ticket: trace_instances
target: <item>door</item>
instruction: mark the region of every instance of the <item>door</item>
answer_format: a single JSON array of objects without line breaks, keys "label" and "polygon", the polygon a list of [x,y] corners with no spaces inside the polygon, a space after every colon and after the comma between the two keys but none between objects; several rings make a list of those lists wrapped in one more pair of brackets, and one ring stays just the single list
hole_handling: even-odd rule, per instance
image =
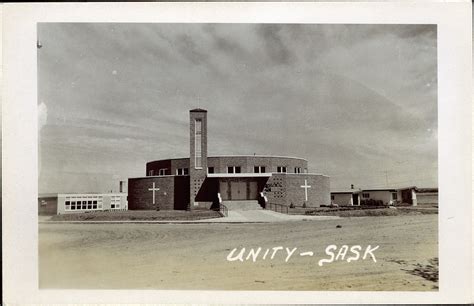
[{"label": "door", "polygon": [[359,205],[359,198],[358,194],[354,194],[352,195],[353,199],[353,205]]},{"label": "door", "polygon": [[254,200],[258,199],[258,183],[256,181],[252,181],[250,182],[249,183],[249,198],[247,199]]},{"label": "door", "polygon": [[231,185],[231,200],[243,200],[247,199],[247,183],[244,181],[232,181],[230,185]]},{"label": "door", "polygon": [[219,190],[222,200],[230,200],[229,188],[227,187],[229,186],[227,181],[220,181],[219,184]]}]

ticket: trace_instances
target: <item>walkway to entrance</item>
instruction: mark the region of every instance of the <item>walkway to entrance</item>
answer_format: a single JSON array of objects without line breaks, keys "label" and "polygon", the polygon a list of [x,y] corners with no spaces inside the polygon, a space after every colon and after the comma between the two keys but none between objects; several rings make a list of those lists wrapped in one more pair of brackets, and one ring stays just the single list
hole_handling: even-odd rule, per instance
[{"label": "walkway to entrance", "polygon": [[241,222],[248,223],[273,222],[303,221],[322,220],[329,220],[338,219],[341,217],[333,216],[316,216],[294,215],[290,215],[279,213],[273,211],[267,210],[261,210],[243,210],[239,211],[231,210],[228,211],[228,217],[217,218],[197,221],[205,222],[226,223],[243,223]]},{"label": "walkway to entrance", "polygon": [[257,210],[261,210],[262,208],[258,201],[254,200],[241,200],[239,201],[223,201],[222,204],[226,206],[229,211],[238,211]]}]

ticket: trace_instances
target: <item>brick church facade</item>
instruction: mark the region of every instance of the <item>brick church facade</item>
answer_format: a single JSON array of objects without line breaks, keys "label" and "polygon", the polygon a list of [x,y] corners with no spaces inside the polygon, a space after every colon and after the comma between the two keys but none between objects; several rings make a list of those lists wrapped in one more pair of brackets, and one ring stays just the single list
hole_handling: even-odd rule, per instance
[{"label": "brick church facade", "polygon": [[248,155],[250,156],[208,156],[207,145],[207,110],[195,109],[190,111],[190,158],[168,159],[148,162],[146,166],[146,176],[137,178],[128,178],[128,210],[173,210],[218,209],[220,202],[237,204],[241,201],[254,201],[264,208],[270,204],[289,205],[312,207],[318,207],[322,205],[329,205],[331,201],[329,177],[321,174],[308,173],[308,164],[306,159],[291,157]]}]

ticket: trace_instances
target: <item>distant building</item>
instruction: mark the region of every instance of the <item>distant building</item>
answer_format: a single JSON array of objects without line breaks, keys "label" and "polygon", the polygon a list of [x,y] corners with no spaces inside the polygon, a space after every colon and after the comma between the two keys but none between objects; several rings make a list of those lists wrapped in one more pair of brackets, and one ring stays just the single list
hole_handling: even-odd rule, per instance
[{"label": "distant building", "polygon": [[86,193],[82,194],[78,193],[70,193],[68,194],[41,194],[38,198],[38,215],[47,215],[64,214],[97,211],[109,211],[128,210],[127,193]]},{"label": "distant building", "polygon": [[40,194],[38,198],[38,215],[53,215],[57,214],[57,194],[56,194],[50,193],[52,194]]},{"label": "distant building", "polygon": [[360,205],[360,190],[359,190],[349,189],[351,190],[335,191],[331,192],[331,203],[340,205],[341,206],[347,206]]},{"label": "distant building", "polygon": [[362,206],[368,200],[378,201],[382,203],[382,205],[391,205],[397,203],[397,201],[402,201],[401,194],[400,190],[391,188],[382,188],[378,189],[365,189],[361,190],[361,202]]},{"label": "distant building", "polygon": [[195,109],[190,111],[190,157],[184,158],[158,160],[147,163],[145,177],[130,178],[128,182],[128,201],[130,210],[148,210],[152,209],[177,210],[211,209],[218,208],[221,202],[234,207],[253,203],[260,208],[268,205],[299,206],[316,207],[330,204],[330,186],[329,177],[321,174],[308,173],[308,163],[306,159],[290,157],[250,155],[208,156],[207,147],[207,110]]},{"label": "distant building", "polygon": [[361,205],[369,203],[374,203],[374,201],[380,202],[382,205],[407,204],[414,206],[421,205],[438,205],[438,188],[418,188],[415,186],[408,186],[410,187],[394,188],[381,188],[356,190],[352,189],[343,191],[331,191],[331,202],[342,206]]},{"label": "distant building", "polygon": [[128,210],[127,195],[126,193],[111,193],[97,194],[92,193],[88,194],[58,194],[57,197],[57,214],[77,213],[95,211],[107,211]]}]

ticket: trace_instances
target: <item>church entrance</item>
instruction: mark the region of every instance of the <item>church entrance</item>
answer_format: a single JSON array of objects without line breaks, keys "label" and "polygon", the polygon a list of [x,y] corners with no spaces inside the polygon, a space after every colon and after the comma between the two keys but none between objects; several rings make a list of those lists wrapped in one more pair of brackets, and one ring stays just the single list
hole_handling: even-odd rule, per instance
[{"label": "church entrance", "polygon": [[247,199],[247,186],[246,182],[239,181],[235,182],[230,181],[231,199],[234,200],[243,200]]},{"label": "church entrance", "polygon": [[258,185],[257,181],[239,180],[221,180],[219,183],[219,191],[221,195],[222,200],[226,201],[235,200],[254,200],[258,199]]}]

